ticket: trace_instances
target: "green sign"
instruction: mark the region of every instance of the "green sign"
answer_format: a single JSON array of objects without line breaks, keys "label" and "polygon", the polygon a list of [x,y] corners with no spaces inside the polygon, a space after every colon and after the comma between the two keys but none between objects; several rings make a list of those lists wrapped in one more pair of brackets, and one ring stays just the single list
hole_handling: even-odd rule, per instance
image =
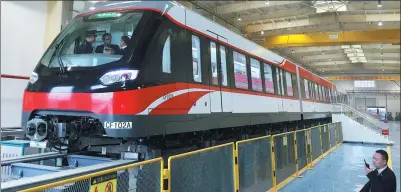
[{"label": "green sign", "polygon": [[121,16],[121,13],[113,12],[105,12],[103,13],[97,13],[93,15],[92,15],[91,19],[98,19],[111,18],[115,18]]}]

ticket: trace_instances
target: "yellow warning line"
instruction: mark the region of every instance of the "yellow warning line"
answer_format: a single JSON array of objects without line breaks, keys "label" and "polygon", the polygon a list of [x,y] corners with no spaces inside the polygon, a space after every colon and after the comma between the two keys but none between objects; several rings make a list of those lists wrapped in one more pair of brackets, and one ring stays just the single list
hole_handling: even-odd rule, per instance
[{"label": "yellow warning line", "polygon": [[388,157],[389,158],[388,161],[388,166],[391,170],[392,168],[392,163],[391,150],[390,145],[387,145],[387,149]]}]

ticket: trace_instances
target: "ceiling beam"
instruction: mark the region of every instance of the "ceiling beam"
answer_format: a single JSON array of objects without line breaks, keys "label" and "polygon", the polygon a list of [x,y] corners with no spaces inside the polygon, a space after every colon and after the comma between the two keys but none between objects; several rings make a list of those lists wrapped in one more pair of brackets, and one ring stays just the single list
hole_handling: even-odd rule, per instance
[{"label": "ceiling beam", "polygon": [[381,43],[400,43],[400,29],[394,30],[377,30],[373,31],[353,32],[336,32],[328,33],[302,34],[288,35],[270,36],[264,38],[264,42],[260,42],[259,44],[267,48],[288,47],[311,46],[322,46],[333,45],[356,44]]},{"label": "ceiling beam", "polygon": [[392,14],[357,14],[353,15],[349,14],[343,14],[338,16],[334,14],[329,12],[325,12],[320,14],[315,17],[311,17],[304,19],[292,20],[290,24],[287,19],[287,21],[278,22],[263,24],[258,24],[250,25],[246,26],[246,31],[249,33],[264,31],[271,30],[288,28],[295,27],[302,27],[311,26],[332,24],[345,23],[352,23],[354,24],[360,22],[366,23],[371,22],[380,22],[378,21],[387,22],[385,21],[395,22],[400,21],[400,13]]},{"label": "ceiling beam", "polygon": [[279,6],[291,4],[304,3],[304,1],[269,1],[268,5],[266,2],[268,1],[247,1],[245,2],[226,4],[217,6],[216,9],[217,14],[225,14],[239,12],[245,11],[253,9],[257,9],[269,7]]},{"label": "ceiling beam", "polygon": [[297,16],[295,17],[305,16],[316,13],[315,9],[311,7],[303,7],[305,8],[295,9],[290,9],[267,12],[262,14],[260,13],[255,13],[248,15],[241,15],[241,21],[236,21],[237,24],[242,25],[252,24],[257,22],[260,23],[264,22],[268,22],[272,20],[275,20],[283,18],[292,17]]}]

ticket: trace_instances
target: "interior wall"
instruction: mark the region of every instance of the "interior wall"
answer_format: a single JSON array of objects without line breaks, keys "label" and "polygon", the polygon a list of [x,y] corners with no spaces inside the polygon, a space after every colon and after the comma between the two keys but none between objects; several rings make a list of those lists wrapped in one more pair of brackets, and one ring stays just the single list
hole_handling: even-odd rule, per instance
[{"label": "interior wall", "polygon": [[[341,81],[333,81],[333,82],[336,86],[336,87],[340,88],[345,91],[349,91],[356,90],[354,91],[365,90],[379,90],[396,91],[400,91],[400,87],[397,85],[400,85],[400,81],[375,81],[375,87],[373,88],[364,88],[354,87],[354,81],[352,80],[343,80]],[[400,111],[400,97],[398,96],[393,95],[389,94],[388,96],[387,94],[387,110],[388,112],[392,112],[393,117],[395,117],[395,113]],[[378,95],[364,94],[366,95],[361,94],[357,94],[354,98],[357,100],[360,100],[365,98],[372,98],[376,99],[376,106],[381,107],[386,107],[386,97],[383,95]],[[351,106],[356,107],[357,103],[352,99],[351,100]]]},{"label": "interior wall", "polygon": [[400,81],[395,81],[397,82],[391,81],[375,81],[375,87],[371,88],[364,88],[354,87],[354,81],[352,80],[343,80],[339,81],[332,81],[332,83],[338,88],[336,89],[341,89],[345,91],[356,90],[396,90],[400,91],[400,87],[397,85],[400,85]]},{"label": "interior wall", "polygon": [[[21,76],[29,76],[38,62],[44,52],[44,48],[46,21],[47,1],[1,1],[1,74],[5,74]],[[28,82],[27,80],[1,78],[1,127],[20,127],[22,100],[23,92]]]}]

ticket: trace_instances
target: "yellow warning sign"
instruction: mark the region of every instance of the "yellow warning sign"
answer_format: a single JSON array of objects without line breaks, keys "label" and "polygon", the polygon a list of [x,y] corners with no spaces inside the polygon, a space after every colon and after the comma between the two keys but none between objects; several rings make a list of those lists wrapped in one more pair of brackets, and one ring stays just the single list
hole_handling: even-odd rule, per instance
[{"label": "yellow warning sign", "polygon": [[110,173],[110,174],[99,176],[91,178],[91,181],[90,192],[116,192],[117,190],[117,173]]}]

